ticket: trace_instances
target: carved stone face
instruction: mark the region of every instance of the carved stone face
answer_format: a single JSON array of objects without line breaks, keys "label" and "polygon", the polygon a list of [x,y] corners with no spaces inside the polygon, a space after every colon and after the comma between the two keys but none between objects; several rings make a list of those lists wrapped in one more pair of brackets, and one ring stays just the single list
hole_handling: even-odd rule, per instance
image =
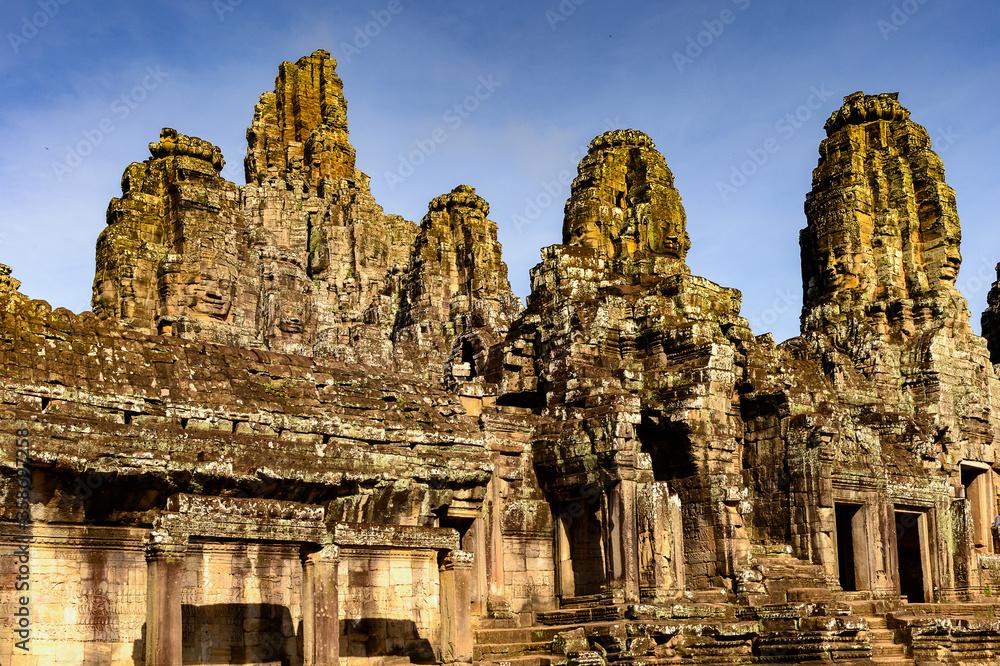
[{"label": "carved stone face", "polygon": [[953,287],[957,278],[961,263],[961,257],[956,246],[953,250],[949,247],[949,254],[944,265],[941,267],[940,277],[941,281],[950,287]]},{"label": "carved stone face", "polygon": [[675,259],[684,260],[690,244],[688,237],[682,226],[672,222],[659,220],[650,223],[648,227],[648,247],[654,253],[668,256]]},{"label": "carved stone face", "polygon": [[601,232],[597,225],[588,225],[580,229],[579,228],[577,237],[573,243],[581,247],[590,248],[600,248],[603,244],[603,240]]},{"label": "carved stone face", "polygon": [[302,333],[303,329],[303,324],[302,320],[298,315],[298,313],[294,312],[289,308],[281,313],[278,322],[278,329],[290,335],[297,335]]},{"label": "carved stone face", "polygon": [[653,253],[666,256],[683,261],[690,246],[690,240],[685,228],[685,218],[683,210],[680,205],[679,197],[671,196],[667,193],[664,198],[656,201],[644,213],[640,227],[645,229],[648,249]]},{"label": "carved stone face", "polygon": [[93,300],[95,308],[99,311],[96,313],[103,318],[108,317],[116,317],[118,313],[119,300],[117,286],[114,280],[110,279],[104,279],[97,283],[94,288],[94,295]]},{"label": "carved stone face", "polygon": [[859,287],[861,267],[856,255],[852,253],[846,253],[838,256],[834,250],[826,252],[826,257],[821,272],[821,282],[825,287],[826,293]]},{"label": "carved stone face", "polygon": [[276,275],[273,283],[277,288],[269,297],[270,303],[267,330],[268,338],[274,340],[298,341],[307,330],[310,319],[311,298],[308,292],[310,286],[292,274]]},{"label": "carved stone face", "polygon": [[200,283],[193,305],[194,311],[209,318],[223,321],[227,319],[232,305],[232,294],[233,282],[228,270],[211,267],[206,267],[203,272]]},{"label": "carved stone face", "polygon": [[961,264],[960,241],[960,229],[958,223],[949,216],[944,216],[941,222],[944,234],[941,240],[943,247],[943,261],[939,269],[939,277],[942,283],[949,288],[954,286]]}]

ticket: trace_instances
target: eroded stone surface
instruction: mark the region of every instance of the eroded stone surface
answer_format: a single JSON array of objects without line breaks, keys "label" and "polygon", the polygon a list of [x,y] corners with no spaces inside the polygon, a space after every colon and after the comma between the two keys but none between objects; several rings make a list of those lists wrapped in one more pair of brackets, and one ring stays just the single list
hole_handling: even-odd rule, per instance
[{"label": "eroded stone surface", "polygon": [[[146,162],[128,166],[98,245],[93,313],[75,314],[23,296],[8,267],[0,265],[0,544],[32,542],[34,656],[50,664],[156,662],[158,645],[186,663],[330,663],[414,662],[551,664],[873,662],[988,663],[1000,642],[992,597],[1000,584],[1000,543],[988,528],[997,514],[1000,381],[954,282],[960,263],[956,200],[926,134],[893,94],[849,95],[827,123],[801,237],[804,290],[802,335],[777,346],[740,317],[741,292],[689,274],[686,216],[665,159],[642,132],[616,129],[593,140],[566,205],[563,244],[543,248],[526,310],[512,293],[488,204],[465,184],[433,199],[419,226],[380,209],[348,141],[343,87],[326,52],[281,67],[274,91],[261,96],[248,137],[245,187],[221,179],[222,155],[210,142],[165,129]],[[16,558],[2,546],[0,607],[14,609]],[[18,500],[21,430],[30,433],[28,507]],[[982,324],[985,338],[997,340],[1000,287],[994,286]],[[0,661],[28,664],[3,640]],[[4,611],[0,633],[15,629]]]},{"label": "eroded stone surface", "polygon": [[938,325],[945,318],[969,319],[965,302],[953,287],[961,262],[959,247],[961,235],[953,190],[945,183],[942,161],[931,149],[927,130],[909,120],[909,112],[898,103],[896,94],[866,95],[859,92],[845,98],[845,105],[826,122],[827,137],[820,145],[820,162],[813,174],[813,188],[806,200],[806,215],[809,223],[801,236],[804,290],[803,331],[824,330],[824,325],[863,320],[878,336],[897,340]]},{"label": "eroded stone surface", "polygon": [[563,244],[599,249],[601,256],[611,259],[660,260],[659,265],[666,263],[666,272],[682,272],[686,270],[684,262],[690,243],[686,228],[686,218],[679,194],[673,185],[673,175],[648,135],[634,130],[612,130],[594,139],[581,163],[578,177],[574,180],[571,197],[567,204],[563,230]]}]

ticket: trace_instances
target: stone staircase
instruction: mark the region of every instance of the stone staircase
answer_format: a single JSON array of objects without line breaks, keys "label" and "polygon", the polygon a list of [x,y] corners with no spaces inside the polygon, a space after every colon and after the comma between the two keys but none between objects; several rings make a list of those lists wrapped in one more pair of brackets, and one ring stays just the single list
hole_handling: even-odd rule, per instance
[{"label": "stone staircase", "polygon": [[667,666],[671,664],[790,664],[825,661],[867,665],[960,664],[964,666],[986,666],[1000,664],[1000,604],[945,603],[907,604],[905,600],[873,598],[871,592],[846,592],[829,587],[822,568],[794,557],[785,549],[773,548],[753,553],[750,573],[738,584],[744,605],[733,604],[723,589],[689,592],[671,602],[657,604],[577,606],[535,615],[532,627],[519,627],[517,620],[489,620],[475,630],[474,660],[477,666]]},{"label": "stone staircase", "polygon": [[552,654],[553,639],[567,628],[538,626],[524,628],[518,627],[516,622],[500,623],[494,621],[474,630],[473,661],[478,666],[548,666],[566,658]]},{"label": "stone staircase", "polygon": [[667,603],[630,605],[617,604],[573,605],[534,616],[535,627],[519,627],[516,620],[489,621],[475,631],[475,663],[484,666],[667,666],[671,664],[791,664],[826,661],[874,666],[912,666],[916,664],[959,664],[963,666],[995,666],[1000,663],[1000,603],[946,603],[906,604],[905,599],[873,597],[872,592],[844,592],[827,582],[823,568],[792,556],[788,547],[755,547],[749,568],[737,583],[738,604],[732,604],[732,594],[720,588],[687,593]]},{"label": "stone staircase", "polygon": [[787,547],[768,548],[758,547],[752,552],[750,569],[743,584],[743,592],[746,596],[746,601],[751,605],[805,602],[810,603],[833,601],[833,593],[830,589],[822,566],[807,562],[791,555]]},{"label": "stone staircase", "polygon": [[873,664],[883,664],[887,665],[896,664],[912,666],[914,660],[906,655],[906,647],[896,641],[896,632],[888,626],[886,618],[882,616],[866,616],[865,619],[869,627],[868,634],[871,641],[872,658]]}]

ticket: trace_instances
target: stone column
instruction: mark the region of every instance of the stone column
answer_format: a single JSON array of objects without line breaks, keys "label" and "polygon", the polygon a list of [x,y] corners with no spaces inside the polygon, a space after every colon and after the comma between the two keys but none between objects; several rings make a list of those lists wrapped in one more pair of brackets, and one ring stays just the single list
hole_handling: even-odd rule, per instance
[{"label": "stone column", "polygon": [[440,570],[441,658],[442,664],[471,663],[473,655],[473,638],[470,605],[473,554],[465,551],[451,551],[445,558]]},{"label": "stone column", "polygon": [[175,534],[161,530],[153,530],[144,541],[147,564],[147,596],[145,658],[146,666],[182,666],[182,581],[183,565],[188,539],[186,534]]},{"label": "stone column", "polygon": [[329,545],[321,549],[310,552],[304,552],[302,557],[303,575],[303,589],[302,596],[304,663],[308,666],[339,666],[339,639],[340,635],[337,582],[339,558],[339,548],[335,545]]},{"label": "stone column", "polygon": [[609,535],[611,559],[610,566],[610,586],[616,597],[620,595],[624,603],[633,604],[639,602],[639,583],[638,538],[636,526],[635,504],[636,498],[636,481],[629,479],[621,479],[610,488],[608,505],[611,521]]},{"label": "stone column", "polygon": [[[487,605],[492,603],[506,595],[503,542],[501,523],[502,501],[500,490],[501,479],[494,475],[487,487],[487,497],[485,502],[486,512],[486,518],[484,522],[486,546],[485,552],[485,565],[488,584],[487,597]],[[500,469],[500,463],[498,459],[493,459],[495,469]]]}]

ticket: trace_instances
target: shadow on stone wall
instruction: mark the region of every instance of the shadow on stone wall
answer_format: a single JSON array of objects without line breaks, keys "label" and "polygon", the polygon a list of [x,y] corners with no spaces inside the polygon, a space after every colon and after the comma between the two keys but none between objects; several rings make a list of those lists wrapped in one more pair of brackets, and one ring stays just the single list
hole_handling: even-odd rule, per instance
[{"label": "shadow on stone wall", "polygon": [[[303,662],[302,622],[294,624],[288,607],[274,604],[228,604],[194,605],[184,604],[182,608],[183,645],[182,664],[234,664],[279,663],[283,666],[300,666]],[[144,663],[147,628],[144,624],[141,638],[134,643],[133,658],[137,663]]]},{"label": "shadow on stone wall", "polygon": [[358,620],[341,620],[340,657],[351,657],[401,656],[408,657],[413,664],[432,664],[437,662],[432,646],[426,638],[421,638],[414,622],[410,620],[379,618],[362,618]]}]

